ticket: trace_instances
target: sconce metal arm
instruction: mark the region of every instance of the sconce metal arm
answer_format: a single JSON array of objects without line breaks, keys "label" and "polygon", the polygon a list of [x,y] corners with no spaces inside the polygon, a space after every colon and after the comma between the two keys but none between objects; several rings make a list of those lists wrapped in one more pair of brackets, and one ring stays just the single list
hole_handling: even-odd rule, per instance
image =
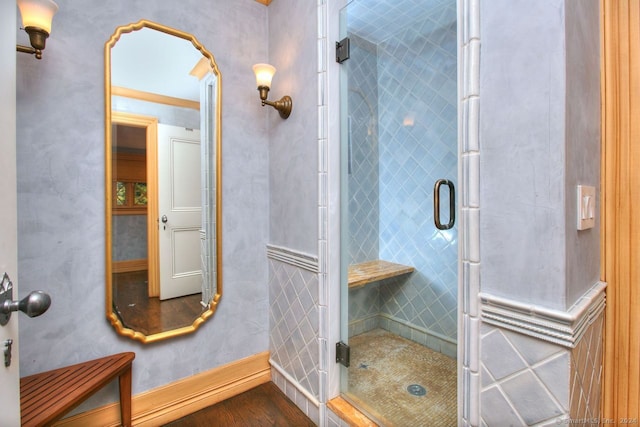
[{"label": "sconce metal arm", "polygon": [[36,59],[42,59],[42,50],[36,49],[34,48],[21,45],[17,45],[17,51],[19,52],[31,54],[35,55]]},{"label": "sconce metal arm", "polygon": [[289,117],[292,109],[292,98],[287,95],[283,96],[280,100],[275,101],[271,101],[267,100],[269,88],[265,86],[259,86],[258,89],[260,94],[260,98],[262,102],[262,106],[268,105],[271,106],[277,110],[282,118],[285,119]]},{"label": "sconce metal arm", "polygon": [[281,99],[277,101],[273,101],[263,100],[261,105],[269,105],[273,107],[279,111],[280,116],[284,119],[288,118],[291,112],[292,108],[292,101],[291,97],[285,95]]}]

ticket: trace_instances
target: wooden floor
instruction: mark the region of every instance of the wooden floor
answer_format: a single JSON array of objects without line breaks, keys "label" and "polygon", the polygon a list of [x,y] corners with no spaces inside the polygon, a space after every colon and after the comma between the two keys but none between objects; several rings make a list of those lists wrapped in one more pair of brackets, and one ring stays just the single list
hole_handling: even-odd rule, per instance
[{"label": "wooden floor", "polygon": [[231,427],[252,427],[275,426],[282,427],[289,426],[302,427],[315,425],[306,415],[271,382],[269,382],[239,395],[165,425],[165,427],[214,427],[218,426]]},{"label": "wooden floor", "polygon": [[191,325],[202,312],[203,308],[200,303],[201,293],[162,301],[158,297],[148,298],[147,270],[133,272],[113,274],[113,295],[114,309],[124,325],[129,328],[147,335],[154,334]]}]

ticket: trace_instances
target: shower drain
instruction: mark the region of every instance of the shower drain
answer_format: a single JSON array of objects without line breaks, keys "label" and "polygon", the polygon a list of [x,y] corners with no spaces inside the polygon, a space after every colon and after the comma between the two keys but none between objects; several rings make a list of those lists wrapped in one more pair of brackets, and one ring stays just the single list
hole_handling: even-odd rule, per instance
[{"label": "shower drain", "polygon": [[417,396],[422,396],[426,395],[427,391],[424,387],[418,384],[412,384],[407,387],[407,391],[412,395]]}]

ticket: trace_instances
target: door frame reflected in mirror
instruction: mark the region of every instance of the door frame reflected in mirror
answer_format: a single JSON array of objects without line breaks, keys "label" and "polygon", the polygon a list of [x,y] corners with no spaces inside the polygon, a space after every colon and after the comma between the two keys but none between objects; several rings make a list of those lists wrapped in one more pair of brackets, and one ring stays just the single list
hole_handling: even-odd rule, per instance
[{"label": "door frame reflected in mirror", "polygon": [[[126,336],[144,343],[148,343],[194,332],[200,325],[214,314],[222,294],[221,189],[221,76],[212,54],[192,35],[151,21],[142,20],[135,23],[119,27],[105,44],[105,184],[106,228],[105,232],[106,248],[106,317],[120,335]],[[207,189],[207,199],[203,201],[205,238],[204,245],[210,251],[202,256],[208,263],[203,270],[203,277],[210,280],[210,301],[206,304],[198,317],[190,325],[147,335],[124,324],[114,309],[113,274],[113,226],[112,222],[113,208],[113,178],[112,165],[113,159],[112,126],[116,124],[146,129],[147,165],[157,164],[157,118],[148,116],[112,111],[112,95],[115,95],[111,77],[112,49],[123,34],[148,28],[189,41],[203,56],[207,61],[213,78],[206,78],[202,80],[205,87],[201,87],[201,99],[204,95],[205,105],[201,107],[201,132],[206,158],[202,159],[206,172],[212,172],[210,177],[205,177],[206,184],[214,187]],[[147,236],[149,272],[159,272],[158,243],[157,223],[150,216],[158,212],[158,197],[148,197],[147,211],[150,218],[147,222]],[[147,190],[150,195],[157,194],[158,188],[157,167],[147,167]],[[158,296],[160,288],[159,276],[148,277],[148,286],[149,296]]]}]

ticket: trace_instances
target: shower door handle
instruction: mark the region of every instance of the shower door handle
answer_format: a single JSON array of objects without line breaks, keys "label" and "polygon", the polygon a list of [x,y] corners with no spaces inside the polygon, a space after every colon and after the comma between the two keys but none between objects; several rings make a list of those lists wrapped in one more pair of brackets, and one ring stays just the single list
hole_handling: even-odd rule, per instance
[{"label": "shower door handle", "polygon": [[[437,228],[441,230],[447,230],[453,228],[455,221],[455,188],[453,182],[445,179],[438,179],[434,186],[434,221]],[[446,184],[449,188],[449,222],[446,224],[442,224],[440,220],[440,187]]]}]

